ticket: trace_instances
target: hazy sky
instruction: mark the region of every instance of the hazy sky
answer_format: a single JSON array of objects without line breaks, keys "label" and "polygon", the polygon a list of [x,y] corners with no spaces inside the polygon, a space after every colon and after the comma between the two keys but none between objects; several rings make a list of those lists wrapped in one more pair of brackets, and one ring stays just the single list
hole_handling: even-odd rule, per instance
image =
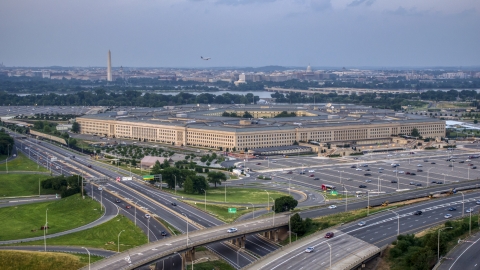
[{"label": "hazy sky", "polygon": [[[284,65],[289,66],[336,66],[340,67],[367,66],[389,67],[402,66],[459,66],[480,65],[480,0],[475,0],[0,0],[0,61],[9,66],[106,66],[107,50],[112,50],[112,66],[147,67],[203,67]],[[209,62],[201,60],[199,56],[212,57]]]}]

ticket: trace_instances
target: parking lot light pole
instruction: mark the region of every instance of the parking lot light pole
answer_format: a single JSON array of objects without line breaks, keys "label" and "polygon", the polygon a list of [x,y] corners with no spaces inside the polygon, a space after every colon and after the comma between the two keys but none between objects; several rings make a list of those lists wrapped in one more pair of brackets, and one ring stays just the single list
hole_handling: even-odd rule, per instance
[{"label": "parking lot light pole", "polygon": [[396,177],[397,179],[397,190],[401,189],[399,187],[399,182],[400,182],[398,177]]},{"label": "parking lot light pole", "polygon": [[137,205],[138,201],[136,202],[135,203],[135,211],[134,216],[135,222],[134,220],[135,223],[135,227],[136,225],[137,221],[136,223],[137,218],[136,217],[136,213]]},{"label": "parking lot light pole", "polygon": [[442,230],[454,228],[452,227],[444,227],[446,228],[441,228],[438,230],[437,247],[437,265],[440,261],[440,243],[439,239],[440,237],[440,233]]},{"label": "parking lot light pole", "polygon": [[468,174],[467,179],[468,180],[470,180],[470,175],[469,177],[470,173],[469,170],[470,172],[470,166],[468,166],[467,169]]},{"label": "parking lot light pole", "polygon": [[377,179],[378,181],[378,192],[382,191],[381,190],[381,184],[380,180],[381,180],[379,175]]},{"label": "parking lot light pole", "polygon": [[269,193],[266,189],[265,192],[267,192],[268,197],[267,204],[267,211],[271,210],[270,209],[269,202],[270,200]]},{"label": "parking lot light pole", "polygon": [[289,197],[291,194],[291,181],[292,177],[290,177],[289,180]]},{"label": "parking lot light pole", "polygon": [[[275,210],[275,205],[273,204],[272,208],[273,212],[273,225],[275,225],[275,213],[274,208]],[[275,203],[274,199],[272,198],[271,198],[273,202],[274,203]]]},{"label": "parking lot light pole", "polygon": [[174,187],[175,191],[175,196],[176,194],[177,185],[176,182],[176,175],[173,175],[175,179],[175,189]]},{"label": "parking lot light pole", "polygon": [[400,217],[395,211],[394,211],[390,209],[388,210],[390,211],[397,215],[397,236],[399,235],[400,229],[399,231],[400,219],[399,221]]},{"label": "parking lot light pole", "polygon": [[429,184],[429,171],[434,168],[436,167],[433,167],[427,170],[427,188]]}]

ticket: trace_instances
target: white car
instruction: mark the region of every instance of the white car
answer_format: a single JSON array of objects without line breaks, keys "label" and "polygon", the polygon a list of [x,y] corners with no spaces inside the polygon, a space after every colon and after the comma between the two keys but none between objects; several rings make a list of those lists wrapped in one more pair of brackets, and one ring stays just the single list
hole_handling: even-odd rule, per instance
[{"label": "white car", "polygon": [[364,221],[359,222],[357,225],[360,226],[365,226],[366,224],[366,222]]},{"label": "white car", "polygon": [[417,167],[423,167],[423,165],[419,164],[418,163]]},{"label": "white car", "polygon": [[472,160],[468,159],[464,161],[469,162]]},{"label": "white car", "polygon": [[452,215],[451,214],[447,214],[443,217],[447,219],[452,217]]},{"label": "white car", "polygon": [[145,218],[149,219],[150,217],[150,215],[149,214],[145,214]]},{"label": "white car", "polygon": [[272,160],[272,163],[276,163],[275,159],[273,162]]},{"label": "white car", "polygon": [[399,174],[404,174],[404,171],[398,171]]},{"label": "white car", "polygon": [[467,213],[469,213],[473,212],[473,208],[470,208],[464,211]]},{"label": "white car", "polygon": [[337,205],[331,205],[327,208],[332,209],[338,208],[335,206]]},{"label": "white car", "polygon": [[101,191],[104,189],[102,187],[98,187],[98,190]]},{"label": "white car", "polygon": [[236,228],[231,228],[226,231],[229,233],[233,233],[238,231],[238,229]]},{"label": "white car", "polygon": [[368,179],[364,181],[368,183],[372,182],[372,180]]},{"label": "white car", "polygon": [[386,156],[388,157],[392,157],[392,155],[390,154],[388,155]]},{"label": "white car", "polygon": [[314,251],[314,248],[313,247],[310,247],[306,248],[305,252],[308,253],[310,253]]},{"label": "white car", "polygon": [[356,171],[362,171],[362,169],[361,168],[357,168]]},{"label": "white car", "polygon": [[383,170],[385,169],[381,167],[377,170]]}]

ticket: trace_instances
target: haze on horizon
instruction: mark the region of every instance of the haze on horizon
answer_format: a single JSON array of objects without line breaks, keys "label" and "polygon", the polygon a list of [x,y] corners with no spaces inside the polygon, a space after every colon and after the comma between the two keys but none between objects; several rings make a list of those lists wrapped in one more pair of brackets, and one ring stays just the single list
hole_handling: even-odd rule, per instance
[{"label": "haze on horizon", "polygon": [[[480,1],[474,0],[237,0],[86,0],[79,1],[49,0],[2,0],[0,4],[0,61],[7,66],[106,66],[107,51],[112,50],[112,66],[145,67],[200,67],[280,65],[287,66],[376,66],[380,67],[417,66],[480,66]],[[211,57],[209,61],[200,60],[200,56]]]}]

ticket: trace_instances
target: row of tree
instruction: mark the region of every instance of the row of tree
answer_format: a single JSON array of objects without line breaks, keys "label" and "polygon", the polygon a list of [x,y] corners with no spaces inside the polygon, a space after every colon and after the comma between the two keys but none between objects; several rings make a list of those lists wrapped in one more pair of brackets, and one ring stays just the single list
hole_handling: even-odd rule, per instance
[{"label": "row of tree", "polygon": [[4,128],[1,128],[0,131],[0,155],[4,155],[11,154],[12,152],[14,141],[12,137],[10,135],[6,133]]},{"label": "row of tree", "polygon": [[66,177],[62,175],[63,176],[58,176],[41,181],[41,187],[45,189],[51,189],[60,193],[61,197],[64,198],[81,192],[82,177],[77,175],[70,176]]}]

